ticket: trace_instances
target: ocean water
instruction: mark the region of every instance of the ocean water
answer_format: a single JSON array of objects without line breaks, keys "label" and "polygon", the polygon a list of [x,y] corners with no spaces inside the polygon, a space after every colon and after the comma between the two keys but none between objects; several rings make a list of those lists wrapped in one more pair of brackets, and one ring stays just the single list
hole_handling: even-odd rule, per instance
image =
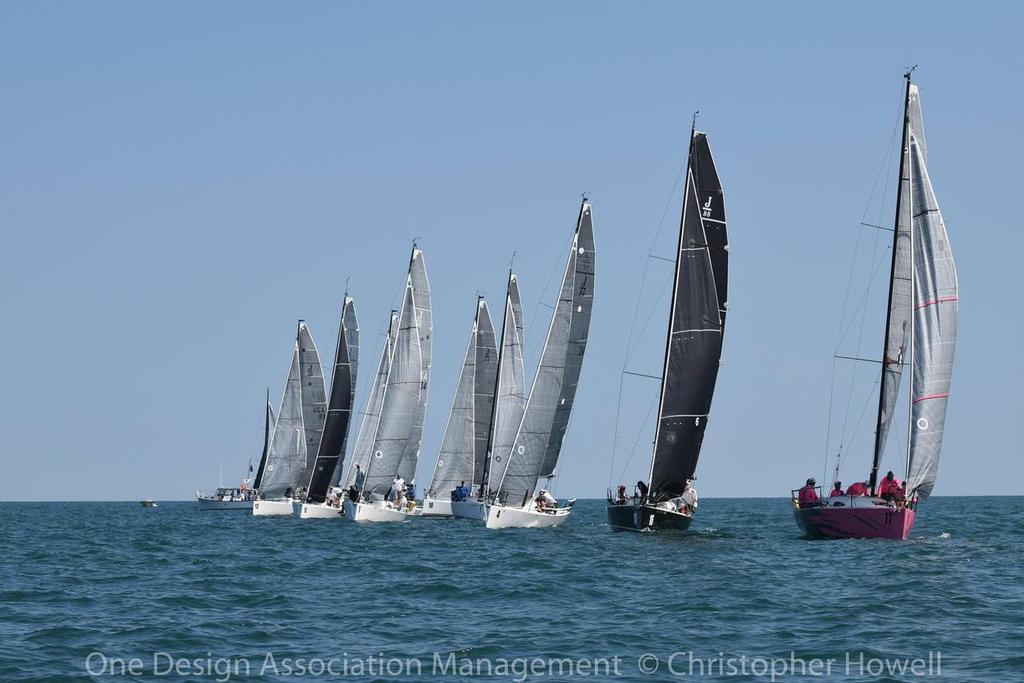
[{"label": "ocean water", "polygon": [[606,525],[602,501],[581,501],[568,524],[560,529],[490,531],[467,521],[417,520],[402,524],[357,525],[327,520],[254,518],[244,513],[198,511],[192,503],[163,503],[155,510],[132,503],[0,504],[0,682],[34,681],[555,680],[891,680],[1024,681],[1024,498],[935,498],[924,505],[910,541],[811,541],[800,538],[787,499],[705,499],[691,534],[612,533]]}]

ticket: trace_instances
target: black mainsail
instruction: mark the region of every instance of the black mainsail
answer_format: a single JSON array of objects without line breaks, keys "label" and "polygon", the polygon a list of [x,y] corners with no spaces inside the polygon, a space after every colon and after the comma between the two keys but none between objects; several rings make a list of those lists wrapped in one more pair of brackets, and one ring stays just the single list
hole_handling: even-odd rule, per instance
[{"label": "black mainsail", "polygon": [[270,447],[271,438],[274,426],[274,415],[270,399],[270,390],[268,386],[266,394],[265,423],[265,437],[263,450],[254,481],[253,488],[258,490],[262,481]]},{"label": "black mainsail", "polygon": [[355,324],[355,312],[354,301],[346,292],[341,316],[328,405],[323,431],[307,491],[306,502],[319,504],[324,502],[329,488],[336,478],[335,472],[342,466],[350,423],[356,382],[356,368],[351,358],[350,339],[358,345],[358,328]]},{"label": "black mainsail", "polygon": [[650,479],[651,497],[656,500],[667,499],[681,494],[685,483],[695,472],[706,427],[721,358],[727,295],[728,247],[723,193],[706,134],[693,130],[691,136],[665,358],[656,437]]}]

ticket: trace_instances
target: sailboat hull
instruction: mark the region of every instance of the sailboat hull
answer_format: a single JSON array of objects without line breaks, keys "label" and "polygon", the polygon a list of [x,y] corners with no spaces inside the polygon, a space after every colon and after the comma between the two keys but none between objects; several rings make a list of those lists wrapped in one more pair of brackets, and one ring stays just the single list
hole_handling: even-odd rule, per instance
[{"label": "sailboat hull", "polygon": [[452,500],[437,499],[426,497],[423,502],[422,512],[422,516],[428,518],[449,518],[453,517],[452,504]]},{"label": "sailboat hull", "polygon": [[345,518],[355,522],[403,522],[413,515],[405,510],[399,510],[383,502],[354,502],[350,500],[345,500],[343,506]]},{"label": "sailboat hull", "polygon": [[692,523],[694,517],[654,506],[635,504],[626,504],[622,505],[608,505],[607,509],[609,525],[616,531],[636,531],[661,530],[688,531]]},{"label": "sailboat hull", "polygon": [[[907,507],[899,508],[884,504],[872,505],[844,505],[840,507],[827,505],[820,507],[794,509],[794,515],[798,526],[808,538],[823,539],[866,538],[880,538],[896,540],[906,540],[912,530],[916,517],[915,511]],[[866,502],[874,499],[860,499]]]},{"label": "sailboat hull", "polygon": [[282,499],[280,500],[257,500],[252,503],[252,514],[255,516],[290,516],[294,514],[293,499]]},{"label": "sailboat hull", "polygon": [[339,519],[344,516],[344,511],[342,506],[337,507],[324,504],[303,503],[300,510],[300,518],[305,519]]},{"label": "sailboat hull", "polygon": [[567,521],[571,512],[571,508],[575,500],[570,500],[566,507],[559,507],[550,512],[539,510],[532,506],[527,508],[511,507],[494,504],[487,506],[485,523],[488,529],[518,528],[544,528],[560,526]]},{"label": "sailboat hull", "polygon": [[251,510],[253,505],[252,500],[222,500],[211,498],[200,498],[197,498],[198,507],[202,510]]},{"label": "sailboat hull", "polygon": [[488,515],[488,510],[487,506],[484,502],[477,500],[465,500],[452,503],[452,509],[454,517],[477,520],[486,522]]}]

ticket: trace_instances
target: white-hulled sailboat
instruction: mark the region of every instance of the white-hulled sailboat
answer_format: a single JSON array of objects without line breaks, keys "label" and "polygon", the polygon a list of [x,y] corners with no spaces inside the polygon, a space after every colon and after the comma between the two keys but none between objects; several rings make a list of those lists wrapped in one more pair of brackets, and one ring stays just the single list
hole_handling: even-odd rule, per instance
[{"label": "white-hulled sailboat", "polygon": [[358,329],[354,301],[346,291],[341,315],[327,412],[319,448],[300,513],[300,518],[339,518],[343,513],[340,490],[333,485],[337,479],[336,472],[342,469],[356,388],[358,359]]},{"label": "white-hulled sailboat", "polygon": [[554,479],[577,388],[588,337],[594,297],[595,250],[591,206],[584,196],[581,206],[563,278],[540,360],[526,405],[510,449],[501,451],[494,450],[492,468],[501,475],[490,479],[496,483],[486,509],[486,526],[491,529],[514,527],[548,527],[560,525],[567,520],[575,498],[560,506],[546,489],[536,489],[543,478],[549,483]]},{"label": "white-hulled sailboat", "polygon": [[[958,313],[958,280],[948,236],[927,169],[927,155],[918,88],[911,81],[912,69],[905,74],[906,84],[896,214],[894,227],[887,316],[880,373],[880,392],[872,466],[865,493],[834,495],[819,501],[808,500],[794,490],[793,503],[797,525],[811,538],[886,538],[904,541],[915,523],[917,506],[931,494],[936,479],[950,389]],[[911,366],[908,393],[909,436],[905,456],[905,481],[890,480],[882,491],[877,477],[887,439],[891,429],[904,365]],[[807,485],[813,490],[813,479]]]},{"label": "white-hulled sailboat", "polygon": [[318,352],[305,322],[300,319],[288,378],[275,425],[266,464],[253,507],[253,514],[257,516],[280,516],[293,514],[294,501],[303,501],[321,438],[326,411],[325,389],[322,369]]},{"label": "white-hulled sailboat", "polygon": [[[401,505],[405,491],[394,491],[394,483],[411,460],[414,474],[422,428],[422,417],[426,402],[422,395],[430,375],[424,372],[422,346],[423,340],[417,318],[428,318],[429,302],[417,306],[417,296],[429,298],[429,292],[417,291],[416,285],[426,283],[422,251],[414,247],[406,280],[401,311],[391,315],[387,339],[362,422],[347,480],[349,484],[344,503],[345,516],[352,521],[402,521],[415,512],[413,500]],[[418,270],[422,276],[413,276]]]},{"label": "white-hulled sailboat", "polygon": [[721,360],[727,301],[728,249],[723,191],[706,134],[692,128],[691,133],[675,267],[663,372],[661,379],[658,420],[649,478],[636,484],[639,492],[629,499],[621,483],[616,494],[609,493],[607,511],[609,523],[615,530],[689,529],[696,509],[696,495],[687,491],[696,471]]},{"label": "white-hulled sailboat", "polygon": [[[196,491],[197,504],[201,510],[251,510],[253,501],[253,490],[258,488],[263,474],[269,449],[274,422],[274,415],[270,400],[268,387],[265,406],[264,444],[256,476],[251,485],[248,477],[243,481],[242,485],[236,488],[230,488],[220,485],[213,494],[206,494]],[[248,476],[253,474],[252,464],[250,459],[248,471]]]},{"label": "white-hulled sailboat", "polygon": [[473,483],[483,479],[494,399],[493,393],[498,360],[493,328],[485,299],[478,296],[473,324],[463,366],[431,480],[424,498],[423,517],[454,517],[454,508],[468,502],[468,492]]}]

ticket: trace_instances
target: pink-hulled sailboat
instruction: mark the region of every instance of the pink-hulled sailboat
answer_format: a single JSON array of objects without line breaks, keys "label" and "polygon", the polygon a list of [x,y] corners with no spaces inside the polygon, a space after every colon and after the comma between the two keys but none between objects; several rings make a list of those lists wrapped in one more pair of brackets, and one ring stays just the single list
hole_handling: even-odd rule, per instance
[{"label": "pink-hulled sailboat", "polygon": [[[918,504],[930,495],[936,477],[946,415],[955,346],[958,309],[957,276],[948,237],[927,170],[925,142],[918,89],[911,81],[912,68],[905,76],[906,82],[899,184],[893,240],[887,316],[880,383],[880,393],[873,461],[866,495],[835,495],[815,501],[802,500],[794,491],[794,512],[797,523],[807,536],[817,538],[876,538],[907,539],[914,524]],[[880,491],[878,476],[880,463],[894,415],[904,365],[911,367],[908,392],[909,416],[905,480],[901,489]]]}]

